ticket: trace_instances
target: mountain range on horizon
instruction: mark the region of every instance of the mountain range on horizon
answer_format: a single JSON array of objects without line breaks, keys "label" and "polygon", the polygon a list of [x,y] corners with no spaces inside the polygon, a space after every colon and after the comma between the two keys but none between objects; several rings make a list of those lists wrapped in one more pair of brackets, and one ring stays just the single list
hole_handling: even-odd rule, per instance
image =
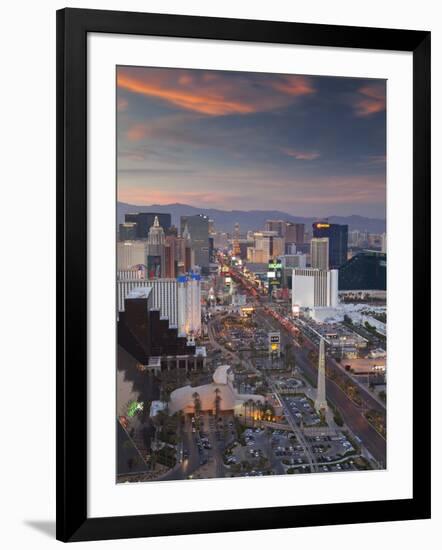
[{"label": "mountain range on horizon", "polygon": [[205,214],[214,221],[216,231],[233,232],[235,222],[239,222],[241,232],[263,229],[266,219],[280,219],[296,223],[304,223],[306,228],[311,227],[312,223],[319,220],[327,220],[331,223],[347,224],[350,230],[367,231],[371,233],[383,233],[386,229],[386,219],[370,218],[358,215],[342,216],[333,215],[325,217],[306,217],[294,215],[277,210],[252,210],[248,211],[240,210],[223,210],[211,208],[199,208],[184,204],[177,203],[164,205],[134,205],[121,202],[117,202],[117,224],[124,223],[124,218],[127,213],[146,212],[171,213],[172,223],[179,228],[180,222],[180,216],[188,215]]}]

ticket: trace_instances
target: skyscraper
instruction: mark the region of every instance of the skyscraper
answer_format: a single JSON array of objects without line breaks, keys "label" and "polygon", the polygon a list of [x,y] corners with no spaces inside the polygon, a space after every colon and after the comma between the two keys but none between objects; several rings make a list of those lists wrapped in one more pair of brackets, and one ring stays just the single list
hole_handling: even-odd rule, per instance
[{"label": "skyscraper", "polygon": [[178,256],[178,252],[179,246],[177,237],[172,235],[168,235],[165,239],[165,270],[164,277],[170,277],[174,278],[177,276]]},{"label": "skyscraper", "polygon": [[147,242],[147,269],[149,278],[157,278],[165,276],[165,236],[163,228],[161,227],[157,216],[155,216],[153,224],[149,230]]},{"label": "skyscraper", "polygon": [[348,225],[331,224],[325,221],[313,223],[313,238],[323,238],[327,237],[329,240],[329,268],[332,269],[339,268],[343,263],[347,261],[348,243]]},{"label": "skyscraper", "polygon": [[329,267],[329,238],[313,238],[311,241],[311,267],[323,270],[327,270]]},{"label": "skyscraper", "polygon": [[254,233],[254,246],[247,249],[247,258],[250,262],[257,263],[267,263],[271,260],[284,254],[284,238],[279,236],[276,231],[262,231]]},{"label": "skyscraper", "polygon": [[285,237],[286,243],[291,244],[302,245],[304,242],[305,225],[301,223],[286,222],[285,233]]},{"label": "skyscraper", "polygon": [[199,215],[187,216],[181,216],[181,235],[183,235],[186,227],[190,237],[191,244],[195,254],[195,265],[200,266],[202,274],[208,274],[209,270],[209,219],[206,215],[198,214]]},{"label": "skyscraper", "polygon": [[333,308],[337,307],[338,303],[338,270],[322,270],[311,268],[293,268],[292,291],[292,306],[298,306],[306,308],[316,308],[320,307]]},{"label": "skyscraper", "polygon": [[190,273],[192,274],[178,277],[178,335],[195,335],[200,333],[201,329],[201,278],[199,274]]},{"label": "skyscraper", "polygon": [[147,239],[150,227],[154,224],[155,217],[157,217],[160,225],[166,233],[171,226],[171,214],[167,213],[143,212],[137,212],[135,213],[127,213],[125,216],[125,222],[136,223],[136,231],[137,239]]},{"label": "skyscraper", "polygon": [[192,247],[192,243],[191,236],[186,222],[181,238],[182,239],[181,246],[181,253],[180,260],[182,260],[183,269],[182,272],[183,274],[190,272],[192,268],[195,264],[195,252]]},{"label": "skyscraper", "polygon": [[286,222],[283,220],[266,220],[265,225],[265,231],[274,232],[276,232],[277,236],[282,237],[286,236],[285,235],[286,229]]},{"label": "skyscraper", "polygon": [[233,256],[238,257],[240,257],[241,253],[240,246],[239,247],[240,231],[240,226],[238,222],[236,222],[234,228],[234,230],[232,242],[232,252]]},{"label": "skyscraper", "polygon": [[324,340],[321,336],[320,341],[319,350],[318,367],[318,371],[317,392],[316,399],[314,405],[317,412],[323,411],[327,411],[326,389],[325,382],[325,345]]}]

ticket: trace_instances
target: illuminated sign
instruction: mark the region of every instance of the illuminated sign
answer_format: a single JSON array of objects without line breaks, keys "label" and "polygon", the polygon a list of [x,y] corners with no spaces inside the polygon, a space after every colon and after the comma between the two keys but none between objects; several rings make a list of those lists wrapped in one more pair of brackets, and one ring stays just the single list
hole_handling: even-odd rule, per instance
[{"label": "illuminated sign", "polygon": [[315,227],[319,229],[326,228],[330,228],[330,224],[326,223],[319,223],[315,224]]},{"label": "illuminated sign", "polygon": [[272,272],[268,272],[267,275],[268,278],[275,278],[276,276],[275,272],[271,271]]},{"label": "illuminated sign", "polygon": [[268,265],[269,269],[282,269],[282,264],[280,263],[276,263],[270,262]]},{"label": "illuminated sign", "polygon": [[280,333],[278,332],[270,332],[272,333],[268,333],[269,342],[268,353],[272,355],[277,355],[279,358],[280,350]]},{"label": "illuminated sign", "polygon": [[143,403],[139,403],[135,401],[131,401],[128,405],[127,410],[127,415],[130,417],[134,417],[137,413],[138,412],[143,411]]}]

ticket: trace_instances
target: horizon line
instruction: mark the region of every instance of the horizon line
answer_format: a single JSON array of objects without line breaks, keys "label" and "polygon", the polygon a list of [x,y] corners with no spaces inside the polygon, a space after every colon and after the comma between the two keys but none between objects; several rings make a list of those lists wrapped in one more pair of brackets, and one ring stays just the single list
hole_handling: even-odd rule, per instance
[{"label": "horizon line", "polygon": [[117,200],[117,204],[122,204],[139,208],[142,207],[157,207],[180,206],[187,207],[202,211],[207,210],[215,210],[228,213],[241,212],[277,212],[294,217],[303,218],[311,218],[324,219],[340,217],[346,218],[349,217],[358,217],[373,220],[386,221],[386,217],[372,217],[359,214],[350,214],[346,215],[340,214],[333,214],[322,216],[311,215],[309,216],[304,216],[287,212],[280,210],[258,210],[254,209],[250,210],[226,210],[216,207],[205,207],[193,206],[189,204],[183,203],[151,204],[134,204],[123,201]]}]

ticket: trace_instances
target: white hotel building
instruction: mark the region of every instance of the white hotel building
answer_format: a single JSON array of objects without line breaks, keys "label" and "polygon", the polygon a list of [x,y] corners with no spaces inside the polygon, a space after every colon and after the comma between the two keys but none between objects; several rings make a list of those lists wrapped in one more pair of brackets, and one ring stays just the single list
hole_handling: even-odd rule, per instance
[{"label": "white hotel building", "polygon": [[159,309],[161,317],[168,318],[170,327],[177,327],[179,335],[199,334],[201,330],[201,283],[200,276],[196,274],[181,276],[177,279],[173,278],[143,279],[139,271],[125,270],[117,272],[117,298],[118,312],[124,311],[124,301],[133,289],[145,287],[152,288],[152,309]]},{"label": "white hotel building", "polygon": [[178,335],[200,334],[201,330],[201,276],[198,274],[192,274],[178,277]]},{"label": "white hotel building", "polygon": [[293,312],[297,307],[304,308],[336,308],[338,305],[338,270],[322,270],[315,268],[294,268],[292,276],[292,304]]}]

